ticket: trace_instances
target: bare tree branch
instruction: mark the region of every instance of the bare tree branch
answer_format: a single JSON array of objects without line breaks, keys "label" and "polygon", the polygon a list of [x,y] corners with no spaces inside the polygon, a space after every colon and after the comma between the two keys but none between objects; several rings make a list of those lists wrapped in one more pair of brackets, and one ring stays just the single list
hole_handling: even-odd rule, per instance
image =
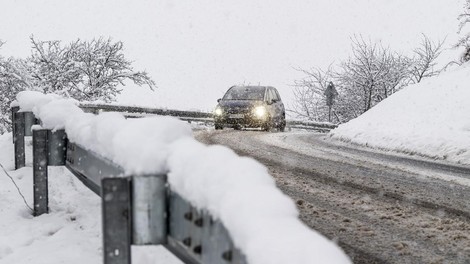
[{"label": "bare tree branch", "polygon": [[117,85],[124,85],[127,79],[138,85],[146,85],[151,89],[155,88],[155,83],[146,72],[133,70],[131,61],[127,60],[122,52],[124,44],[120,41],[114,42],[110,39],[98,38],[91,41],[83,41],[79,39],[67,45],[63,46],[60,41],[36,41],[32,35],[31,40],[33,53],[30,58],[34,70],[32,75],[36,80],[38,86],[42,88],[44,92],[54,92],[69,96],[79,100],[89,100],[98,99],[111,102],[120,91]]},{"label": "bare tree branch", "polygon": [[413,59],[412,67],[410,69],[411,79],[410,77],[412,83],[419,83],[423,78],[430,77],[437,75],[440,71],[435,69],[436,64],[436,60],[441,53],[444,42],[444,40],[436,42],[431,41],[426,35],[422,34],[423,38],[422,39],[421,46],[413,50],[415,56]]}]

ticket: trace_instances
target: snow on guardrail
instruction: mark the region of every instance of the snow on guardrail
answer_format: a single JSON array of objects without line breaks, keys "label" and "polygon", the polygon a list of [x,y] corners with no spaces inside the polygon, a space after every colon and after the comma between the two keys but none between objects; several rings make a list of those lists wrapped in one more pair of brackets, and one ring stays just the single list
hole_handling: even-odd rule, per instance
[{"label": "snow on guardrail", "polygon": [[42,122],[42,127],[48,129],[65,129],[69,140],[97,153],[121,166],[128,173],[136,174],[167,173],[171,188],[199,208],[207,210],[215,217],[221,220],[227,228],[235,244],[246,256],[249,263],[265,263],[269,264],[282,263],[350,263],[349,259],[336,244],[309,228],[298,219],[298,211],[293,201],[276,188],[274,180],[263,165],[250,158],[240,157],[231,150],[222,146],[206,146],[193,139],[190,126],[175,118],[158,116],[136,119],[127,119],[120,113],[104,113],[97,115],[82,112],[76,101],[36,92],[22,92],[16,97],[21,111],[32,111]]}]

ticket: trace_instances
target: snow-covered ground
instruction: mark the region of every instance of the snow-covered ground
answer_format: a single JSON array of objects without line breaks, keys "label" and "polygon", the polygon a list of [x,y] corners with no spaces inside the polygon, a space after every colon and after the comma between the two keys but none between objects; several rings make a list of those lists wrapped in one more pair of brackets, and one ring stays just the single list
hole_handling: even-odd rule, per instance
[{"label": "snow-covered ground", "polygon": [[[126,120],[120,113],[103,113],[97,116],[84,113],[77,107],[75,101],[35,92],[21,92],[17,97],[20,109],[32,111],[41,121],[44,128],[53,129],[64,128],[70,140],[111,160],[122,167],[129,174],[148,174],[167,173],[170,187],[198,208],[204,208],[224,223],[235,244],[246,256],[249,263],[350,263],[349,259],[338,246],[304,224],[298,218],[298,211],[293,201],[276,188],[274,180],[263,165],[250,158],[237,156],[232,150],[222,146],[205,146],[194,139],[189,125],[175,118],[167,117],[157,117]],[[32,205],[32,180],[31,161],[27,161],[27,167],[13,172],[13,155],[11,134],[0,136],[0,161],[7,170],[0,173],[0,192],[2,196],[2,217],[0,221],[0,263],[97,263],[101,262],[100,200],[63,168],[51,168],[50,185],[50,214],[33,218],[26,204]],[[138,251],[136,263],[167,263],[168,254],[155,249]],[[27,196],[25,204],[16,190],[13,182],[18,182],[19,190]],[[31,147],[29,142],[27,156],[31,156]]]},{"label": "snow-covered ground", "polygon": [[[12,179],[1,169],[0,174],[0,264],[22,264],[33,263],[38,264],[71,263],[81,264],[86,263],[102,263],[101,215],[100,198],[88,189],[64,167],[49,167],[49,201],[50,213],[33,218],[31,210],[27,207],[32,207],[33,184],[31,162],[31,139],[27,140],[27,167],[14,171],[13,148],[11,134],[0,135],[0,162]],[[160,246],[146,246],[144,247],[133,247],[133,263],[158,263],[177,264],[182,263]],[[25,196],[26,205],[21,195]]]},{"label": "snow-covered ground", "polygon": [[436,77],[425,79],[419,84],[409,86],[391,96],[359,117],[344,124],[330,132],[331,138],[366,146],[424,156],[470,166],[470,90],[468,86],[470,78],[470,63],[458,68],[447,71]]}]

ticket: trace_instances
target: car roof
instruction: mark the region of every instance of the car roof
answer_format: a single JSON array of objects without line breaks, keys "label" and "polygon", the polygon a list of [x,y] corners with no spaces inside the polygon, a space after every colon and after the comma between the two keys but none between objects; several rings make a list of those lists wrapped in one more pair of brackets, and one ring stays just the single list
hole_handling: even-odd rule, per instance
[{"label": "car roof", "polygon": [[256,85],[258,86],[250,85],[245,86],[243,85],[235,85],[231,87],[230,86],[230,90],[232,88],[249,88],[247,89],[254,88],[268,88],[277,89],[271,86],[262,86]]}]

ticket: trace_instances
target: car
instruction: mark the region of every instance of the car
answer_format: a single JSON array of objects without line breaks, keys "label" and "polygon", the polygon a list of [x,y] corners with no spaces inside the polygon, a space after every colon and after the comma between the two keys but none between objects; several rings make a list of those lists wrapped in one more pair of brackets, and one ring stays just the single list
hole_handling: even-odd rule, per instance
[{"label": "car", "polygon": [[269,86],[231,86],[222,98],[217,100],[218,104],[214,111],[214,122],[216,131],[225,127],[231,127],[236,129],[247,128],[261,128],[269,132],[272,128],[276,128],[280,131],[284,131],[286,126],[285,113],[285,109],[280,96],[276,88]]}]

